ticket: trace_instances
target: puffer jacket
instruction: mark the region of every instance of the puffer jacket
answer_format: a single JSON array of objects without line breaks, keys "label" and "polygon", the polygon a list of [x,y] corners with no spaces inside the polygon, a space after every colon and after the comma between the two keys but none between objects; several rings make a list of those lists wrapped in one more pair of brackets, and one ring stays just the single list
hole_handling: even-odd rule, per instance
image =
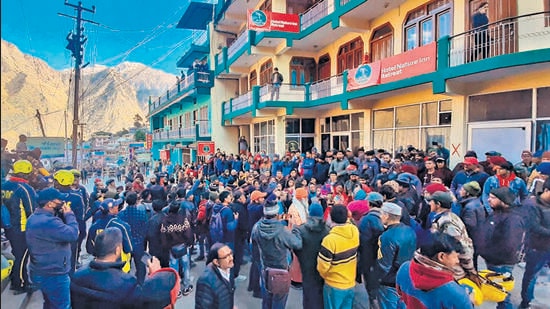
[{"label": "puffer jacket", "polygon": [[223,278],[217,267],[210,263],[206,267],[203,273],[197,282],[197,288],[195,296],[195,309],[232,309],[234,305],[234,297],[235,287],[233,278],[229,281]]},{"label": "puffer jacket", "polygon": [[471,239],[476,239],[476,233],[478,225],[484,222],[486,218],[486,212],[483,206],[479,197],[469,197],[458,202],[461,206],[460,217],[466,227],[468,234]]},{"label": "puffer jacket", "polygon": [[529,210],[530,214],[529,219],[529,229],[527,235],[527,248],[540,250],[543,251],[550,251],[550,203],[543,201],[538,197],[526,200],[523,206],[524,207]]},{"label": "puffer jacket", "polygon": [[253,228],[251,238],[254,244],[260,248],[262,269],[269,267],[279,269],[288,269],[289,265],[288,257],[290,250],[302,249],[302,241],[287,230],[283,222],[276,219],[266,219],[264,218],[257,223]]},{"label": "puffer jacket", "polygon": [[322,240],[329,232],[329,228],[321,218],[315,217],[309,217],[305,223],[295,228],[296,233],[302,238],[302,248],[294,251],[299,260],[304,282],[312,282],[322,283],[323,281],[317,270],[317,256],[320,249]]}]

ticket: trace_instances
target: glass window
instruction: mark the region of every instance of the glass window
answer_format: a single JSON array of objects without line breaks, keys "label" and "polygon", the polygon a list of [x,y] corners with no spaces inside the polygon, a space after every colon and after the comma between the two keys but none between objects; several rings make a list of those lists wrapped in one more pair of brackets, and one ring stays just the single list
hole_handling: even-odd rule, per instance
[{"label": "glass window", "polygon": [[536,124],[536,139],[535,137],[536,142],[535,146],[536,148],[535,150],[546,150],[550,149],[550,120],[545,120],[547,121],[537,121]]},{"label": "glass window", "polygon": [[312,119],[302,119],[302,133],[315,133],[315,119],[311,118]]},{"label": "glass window", "polygon": [[470,122],[479,121],[503,120],[527,118],[531,118],[532,114],[532,95],[533,91],[530,89],[517,91],[470,96],[468,109],[469,119]]},{"label": "glass window", "polygon": [[443,100],[445,101],[440,101],[439,110],[441,112],[452,111],[452,100]]},{"label": "glass window", "polygon": [[363,130],[364,126],[364,113],[355,113],[351,115],[351,130]]},{"label": "glass window", "polygon": [[301,148],[302,152],[304,152],[311,151],[311,150],[314,146],[314,137],[302,137],[301,140]]},{"label": "glass window", "polygon": [[341,115],[343,116],[338,116],[332,117],[332,131],[349,131],[349,115]]},{"label": "glass window", "polygon": [[446,11],[437,15],[437,39],[438,39],[447,35],[451,35],[451,16],[450,11]]},{"label": "glass window", "polygon": [[421,34],[421,44],[422,46],[432,42],[433,40],[433,23],[432,19],[424,20],[421,24],[422,33]]},{"label": "glass window", "polygon": [[409,105],[411,106],[396,107],[396,120],[395,127],[400,127],[419,126],[420,105]]},{"label": "glass window", "polygon": [[394,109],[392,108],[393,109],[378,110],[374,111],[373,114],[374,123],[373,127],[374,129],[387,128],[391,128],[393,127],[394,119]]},{"label": "glass window", "polygon": [[550,87],[546,87],[542,88],[538,88],[537,91],[537,117],[550,117]]},{"label": "glass window", "polygon": [[286,121],[286,132],[287,134],[300,133],[300,119],[291,119],[287,118]]},{"label": "glass window", "polygon": [[429,102],[431,103],[426,103],[422,104],[422,125],[437,125],[438,123],[438,103],[436,102]]},{"label": "glass window", "polygon": [[431,128],[423,128],[421,135],[420,147],[426,150],[432,148],[432,142],[436,142],[440,143],[444,145],[448,145],[449,140],[448,142],[447,138],[450,137],[451,127],[435,127]]},{"label": "glass window", "polygon": [[400,129],[396,130],[395,135],[395,150],[399,151],[403,149],[405,149],[410,145],[416,146],[418,144],[419,140],[419,132],[418,128],[414,128],[410,129]]},{"label": "glass window", "polygon": [[384,149],[388,151],[393,151],[393,130],[378,130],[373,132],[373,147],[376,149]]},{"label": "glass window", "polygon": [[364,146],[364,133],[363,131],[359,131],[357,132],[352,132],[351,135],[351,144],[352,148],[354,151],[358,148],[362,146]]},{"label": "glass window", "polygon": [[411,50],[415,48],[417,43],[417,31],[416,26],[413,26],[406,29],[406,51]]}]

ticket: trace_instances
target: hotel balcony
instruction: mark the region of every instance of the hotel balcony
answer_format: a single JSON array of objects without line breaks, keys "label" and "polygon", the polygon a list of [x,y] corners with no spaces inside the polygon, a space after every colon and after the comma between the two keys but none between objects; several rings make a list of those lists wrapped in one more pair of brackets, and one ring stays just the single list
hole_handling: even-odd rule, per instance
[{"label": "hotel balcony", "polygon": [[184,6],[185,4],[184,12],[180,20],[177,25],[177,28],[189,29],[206,30],[208,24],[212,19],[214,7],[217,1],[218,0],[186,0]]},{"label": "hotel balcony", "polygon": [[[386,81],[382,78],[378,84],[354,90],[348,90],[348,72],[302,86],[286,85],[281,86],[278,100],[271,100],[270,85],[254,87],[250,92],[223,103],[222,124],[229,125],[235,122],[245,122],[258,115],[265,116],[274,115],[285,109],[289,116],[296,109],[318,108],[327,109],[337,104],[343,109],[359,107],[366,109],[371,101],[396,95],[406,88],[424,89],[429,87],[434,94],[455,93],[464,93],[481,82],[496,82],[503,76],[527,72],[538,72],[540,76],[545,76],[550,68],[550,32],[547,28],[550,24],[550,12],[542,12],[534,14],[524,15],[499,21],[489,25],[488,32],[490,39],[486,45],[475,45],[475,30],[441,38],[437,42],[437,48],[432,58],[436,59],[434,71],[428,71]],[[381,60],[382,68],[384,63],[398,63],[407,59],[403,53]]]},{"label": "hotel balcony", "polygon": [[219,0],[216,15],[216,19],[217,29],[222,31],[233,32],[237,32],[243,23],[246,23],[247,19],[247,13],[249,9],[254,9],[260,2],[260,0]]},{"label": "hotel balcony", "polygon": [[173,87],[167,91],[165,96],[159,96],[156,100],[149,99],[149,117],[178,104],[182,104],[186,102],[192,102],[200,95],[210,95],[210,91],[214,84],[214,75],[213,71],[206,71],[202,72],[192,72],[185,78],[181,80]]},{"label": "hotel balcony", "polygon": [[208,35],[208,31],[200,30],[193,33],[193,39],[191,43],[185,51],[182,57],[177,61],[177,67],[182,68],[191,68],[195,59],[202,59],[207,56],[210,51],[210,44]]},{"label": "hotel balcony", "polygon": [[207,140],[211,137],[211,121],[207,120],[203,120],[195,125],[185,127],[175,128],[161,128],[153,130],[153,142],[169,142],[186,141]]}]

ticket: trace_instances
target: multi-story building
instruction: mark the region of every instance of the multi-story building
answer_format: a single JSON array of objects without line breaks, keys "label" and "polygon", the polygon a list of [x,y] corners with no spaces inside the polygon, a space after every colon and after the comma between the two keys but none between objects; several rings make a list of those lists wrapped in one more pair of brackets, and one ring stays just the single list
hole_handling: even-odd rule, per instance
[{"label": "multi-story building", "polygon": [[[484,1],[476,0],[220,0],[215,5],[209,1],[191,0],[180,22],[179,27],[205,30],[208,36],[209,48],[191,47],[181,60],[189,60],[206,55],[215,75],[210,94],[203,99],[213,128],[210,135],[216,146],[235,153],[239,136],[246,136],[253,152],[283,153],[290,149],[308,150],[315,146],[320,151],[331,149],[381,148],[394,152],[410,145],[422,149],[431,149],[436,142],[442,144],[451,151],[451,162],[458,162],[469,148],[481,154],[489,150],[497,150],[512,161],[518,160],[522,149],[545,150],[550,149],[550,0],[488,0],[488,7],[479,8]],[[297,32],[251,30],[247,25],[248,10],[299,15],[299,28]],[[153,103],[151,113],[152,129],[173,128],[174,123],[161,116],[163,108],[174,110],[185,108],[186,104],[167,99],[159,108]],[[271,97],[273,68],[277,68],[285,79],[279,90],[279,98]],[[473,21],[486,11],[488,22],[476,28]]]}]

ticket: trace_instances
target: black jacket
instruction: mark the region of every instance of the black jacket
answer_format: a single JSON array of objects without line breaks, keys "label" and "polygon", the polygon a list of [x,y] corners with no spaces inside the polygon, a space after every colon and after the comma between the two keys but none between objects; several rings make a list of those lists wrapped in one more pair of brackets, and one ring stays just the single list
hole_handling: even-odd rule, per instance
[{"label": "black jacket", "polygon": [[170,303],[170,292],[177,281],[177,277],[174,273],[166,272],[155,273],[154,275],[146,279],[143,285],[139,285],[135,276],[122,272],[121,269],[125,262],[116,262],[112,263],[92,261],[89,265],[77,271],[71,279],[71,303],[73,309],[92,309],[99,308],[103,309],[136,308],[163,308]]},{"label": "black jacket", "polygon": [[232,309],[234,305],[234,297],[235,287],[233,277],[228,281],[224,279],[217,267],[210,263],[206,267],[203,273],[197,282],[197,287],[195,295],[195,309]]},{"label": "black jacket", "polygon": [[295,227],[295,231],[292,232],[301,236],[302,240],[302,248],[294,251],[300,263],[304,283],[311,282],[322,284],[323,280],[320,276],[317,270],[317,257],[321,248],[322,239],[329,233],[329,228],[321,218],[312,217],[308,217],[307,221],[302,225]]}]

